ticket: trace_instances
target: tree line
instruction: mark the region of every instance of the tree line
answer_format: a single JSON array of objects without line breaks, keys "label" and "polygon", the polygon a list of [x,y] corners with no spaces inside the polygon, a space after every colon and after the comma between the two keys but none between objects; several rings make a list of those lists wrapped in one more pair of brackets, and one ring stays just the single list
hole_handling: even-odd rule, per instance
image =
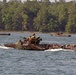
[{"label": "tree line", "polygon": [[41,1],[33,0],[32,1],[28,0],[27,1],[23,3],[19,0],[11,0],[8,2],[5,1],[7,0],[3,0],[3,2],[4,3],[0,4],[0,30],[4,30],[19,31],[32,31],[47,32],[56,32],[61,31],[65,32],[74,33],[76,32],[76,5],[75,3],[71,1],[72,2],[57,2],[52,3],[48,0]]}]

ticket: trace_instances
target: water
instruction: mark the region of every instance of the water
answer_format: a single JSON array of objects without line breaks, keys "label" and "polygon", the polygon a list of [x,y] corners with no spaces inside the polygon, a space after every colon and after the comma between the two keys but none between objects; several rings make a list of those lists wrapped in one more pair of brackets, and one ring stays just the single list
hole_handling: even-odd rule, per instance
[{"label": "water", "polygon": [[[75,51],[59,50],[55,50],[49,51],[51,50],[45,51],[32,51],[22,50],[12,49],[4,47],[0,47],[0,75],[76,75],[76,53]],[[39,36],[43,38],[41,39],[43,39],[41,43],[52,43],[67,44],[71,43],[72,45],[72,43],[76,44],[76,35],[72,35],[72,37],[53,37],[49,35],[51,34],[36,34],[36,36]],[[29,37],[27,36],[31,35],[31,33],[27,33],[29,34],[18,32],[20,33],[16,32],[12,32],[11,35],[12,36],[0,36],[0,44],[9,43],[15,43],[18,39],[22,39],[22,37]]]}]

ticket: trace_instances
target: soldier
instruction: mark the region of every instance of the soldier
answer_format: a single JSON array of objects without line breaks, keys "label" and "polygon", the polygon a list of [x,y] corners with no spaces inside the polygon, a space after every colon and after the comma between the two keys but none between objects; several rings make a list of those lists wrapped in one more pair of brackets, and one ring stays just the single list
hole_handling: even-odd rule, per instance
[{"label": "soldier", "polygon": [[17,40],[19,41],[16,43],[16,48],[21,49],[22,49],[23,42],[21,40]]}]

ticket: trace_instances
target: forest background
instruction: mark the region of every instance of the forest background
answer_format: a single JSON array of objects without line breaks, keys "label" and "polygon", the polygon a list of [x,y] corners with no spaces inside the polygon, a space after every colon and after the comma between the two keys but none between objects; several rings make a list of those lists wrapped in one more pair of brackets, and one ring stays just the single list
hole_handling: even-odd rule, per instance
[{"label": "forest background", "polygon": [[31,31],[46,32],[59,32],[59,31],[71,33],[76,33],[76,3],[72,1],[70,2],[66,2],[60,1],[62,2],[56,2],[52,3],[48,0],[40,0],[42,1],[32,0],[33,1],[27,0],[26,2],[22,3],[22,2],[18,0],[19,1],[15,0],[12,0],[8,2],[5,1],[7,0],[3,0],[3,1],[0,5],[0,30],[3,31],[1,30],[8,31]]}]

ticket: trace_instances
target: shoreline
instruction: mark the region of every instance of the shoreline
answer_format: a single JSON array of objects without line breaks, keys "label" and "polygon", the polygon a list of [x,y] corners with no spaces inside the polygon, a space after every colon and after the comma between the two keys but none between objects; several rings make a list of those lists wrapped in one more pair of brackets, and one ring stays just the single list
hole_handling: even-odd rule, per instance
[{"label": "shoreline", "polygon": [[[38,33],[45,34],[56,34],[58,32],[43,32],[31,31],[0,31],[0,33],[13,33],[11,32],[15,33],[19,33],[17,32],[22,33],[33,33],[40,34]],[[76,34],[76,33],[71,33],[63,32],[63,34]]]}]

